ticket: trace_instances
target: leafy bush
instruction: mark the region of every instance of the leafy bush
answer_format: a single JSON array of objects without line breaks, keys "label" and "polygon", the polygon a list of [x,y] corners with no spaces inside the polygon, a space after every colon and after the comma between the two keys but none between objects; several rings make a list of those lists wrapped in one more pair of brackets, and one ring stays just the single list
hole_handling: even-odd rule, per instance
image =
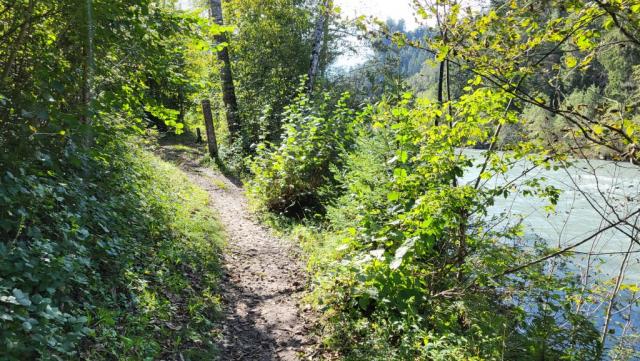
[{"label": "leafy bush", "polygon": [[200,350],[212,350],[213,319],[219,303],[215,294],[220,230],[207,204],[207,194],[191,185],[176,169],[138,149],[119,142],[98,143],[91,152],[80,150],[69,139],[66,147],[59,154],[50,146],[40,148],[32,155],[18,159],[1,154],[0,195],[0,289],[0,356],[3,360],[47,359],[151,359],[179,351],[194,358]]},{"label": "leafy bush", "polygon": [[[364,224],[375,229],[374,223],[380,225],[383,221],[388,204],[387,194],[392,190],[388,188],[388,181],[393,175],[394,168],[392,161],[395,156],[397,148],[393,133],[386,127],[373,127],[367,122],[359,128],[354,149],[346,155],[343,169],[334,168],[334,176],[337,183],[337,192],[340,196],[328,207],[327,216],[331,229],[337,231],[347,230]],[[359,116],[369,118],[368,112],[364,112]]]},{"label": "leafy bush", "polygon": [[[544,265],[530,268],[513,278],[499,275],[511,266],[524,263],[548,251],[543,243],[532,249],[523,234],[519,223],[508,223],[501,227],[487,227],[487,208],[497,196],[507,195],[514,190],[499,184],[475,188],[475,178],[464,177],[479,163],[460,149],[493,141],[489,125],[516,123],[518,119],[515,113],[503,113],[509,95],[485,88],[467,92],[459,101],[441,105],[425,100],[414,100],[409,94],[397,105],[383,102],[370,113],[372,128],[364,128],[355,151],[346,158],[346,170],[338,178],[346,191],[328,211],[332,231],[343,235],[343,242],[319,268],[314,300],[326,318],[330,346],[354,360],[421,359],[437,360],[534,359],[595,359],[599,345],[597,332],[585,317],[572,311],[570,305],[556,290],[562,288],[567,294],[578,289],[569,267],[550,275]],[[486,167],[480,173],[480,182],[507,173],[535,145],[521,143],[508,153],[485,152],[479,159],[487,158]],[[521,184],[520,192],[547,199],[553,205],[558,192],[533,180]],[[526,158],[541,167],[550,166],[538,156]],[[445,120],[464,119],[461,123]]]},{"label": "leafy bush", "polygon": [[256,154],[250,164],[250,169],[253,177],[248,184],[249,195],[259,207],[278,213],[299,217],[311,212],[323,211],[323,199],[322,188],[331,182],[331,167],[341,165],[341,156],[353,141],[354,111],[346,105],[349,94],[343,94],[334,107],[330,105],[329,95],[325,96],[324,101],[318,104],[309,99],[301,88],[301,95],[290,105],[286,109],[283,115],[283,136],[280,144],[262,143],[257,146]]}]

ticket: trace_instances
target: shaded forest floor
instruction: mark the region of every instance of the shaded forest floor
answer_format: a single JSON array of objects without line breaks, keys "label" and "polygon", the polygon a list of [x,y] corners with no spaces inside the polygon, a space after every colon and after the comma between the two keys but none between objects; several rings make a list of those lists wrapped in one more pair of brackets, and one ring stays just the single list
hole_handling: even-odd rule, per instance
[{"label": "shaded forest floor", "polygon": [[222,301],[224,309],[222,322],[222,339],[220,345],[221,360],[286,360],[311,359],[316,351],[317,340],[312,336],[313,318],[311,312],[302,310],[300,300],[305,290],[306,276],[298,247],[286,240],[275,237],[268,228],[260,223],[249,210],[246,198],[240,182],[199,163],[204,154],[196,147],[162,142],[158,153],[165,159],[178,165],[193,182],[209,193],[212,206],[219,216],[220,221],[226,231],[228,244],[223,257]]}]

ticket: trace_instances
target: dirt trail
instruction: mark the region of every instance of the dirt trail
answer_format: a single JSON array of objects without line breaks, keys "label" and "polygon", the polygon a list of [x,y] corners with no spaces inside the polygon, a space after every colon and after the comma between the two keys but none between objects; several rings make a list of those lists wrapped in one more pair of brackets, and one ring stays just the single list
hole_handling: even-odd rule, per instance
[{"label": "dirt trail", "polygon": [[223,259],[224,271],[222,288],[224,312],[220,360],[293,360],[308,359],[315,342],[310,335],[310,314],[300,311],[299,300],[303,293],[306,280],[303,265],[299,259],[299,250],[288,242],[272,235],[268,228],[260,224],[248,210],[246,196],[239,184],[208,168],[201,167],[183,151],[176,151],[165,148],[163,153],[186,172],[190,179],[210,193],[212,207],[217,211],[228,236],[228,245]]}]

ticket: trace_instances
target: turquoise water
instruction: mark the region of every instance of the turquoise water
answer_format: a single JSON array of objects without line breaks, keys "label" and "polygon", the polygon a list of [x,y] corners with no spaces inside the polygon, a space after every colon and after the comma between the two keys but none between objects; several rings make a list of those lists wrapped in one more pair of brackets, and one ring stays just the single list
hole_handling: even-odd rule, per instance
[{"label": "turquoise water", "polygon": [[[573,162],[571,167],[555,170],[536,169],[513,184],[520,187],[526,179],[545,177],[543,184],[554,186],[562,190],[555,212],[550,214],[545,211],[543,207],[549,203],[539,198],[522,196],[515,192],[510,197],[497,199],[496,204],[489,209],[489,214],[495,216],[503,214],[509,219],[522,217],[528,237],[539,237],[554,247],[565,247],[576,243],[589,237],[608,224],[599,213],[606,214],[608,219],[616,221],[616,215],[622,219],[640,208],[640,167],[631,164],[597,160],[579,160]],[[584,272],[588,257],[580,252],[597,254],[602,263],[599,267],[600,277],[605,278],[617,277],[623,260],[623,254],[615,254],[619,252],[627,252],[632,240],[620,230],[610,229],[575,249],[577,263]],[[637,284],[640,280],[640,246],[633,244],[624,283]],[[522,161],[506,174],[489,180],[485,186],[492,187],[510,182],[520,176],[524,170],[531,168],[532,164]],[[476,160],[475,165],[481,163],[483,151],[463,150],[465,154]],[[475,168],[469,170],[461,182],[474,182],[479,170]],[[627,226],[622,229],[632,234],[632,227]],[[632,223],[638,221],[637,215],[628,220]],[[614,215],[607,203],[615,209]],[[640,235],[636,235],[636,239],[640,239]]]}]

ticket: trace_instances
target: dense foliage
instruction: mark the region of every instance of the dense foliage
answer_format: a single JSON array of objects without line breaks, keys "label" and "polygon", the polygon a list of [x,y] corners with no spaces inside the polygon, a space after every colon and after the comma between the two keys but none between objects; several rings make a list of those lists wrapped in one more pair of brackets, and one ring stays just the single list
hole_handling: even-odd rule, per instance
[{"label": "dense foliage", "polygon": [[[242,132],[244,148],[254,147],[263,140],[278,141],[281,135],[281,116],[287,105],[294,101],[298,93],[297,85],[300,78],[308,73],[310,65],[310,56],[314,42],[313,30],[318,8],[315,1],[301,0],[271,1],[261,0],[232,0],[224,3],[225,22],[235,29],[229,36],[229,47],[236,90],[243,126]],[[336,54],[335,36],[328,32],[322,45],[320,66],[323,74]]]},{"label": "dense foliage", "polygon": [[[624,287],[624,261],[619,278],[608,284],[590,283],[570,252],[591,238],[563,247],[546,244],[525,228],[521,218],[504,211],[489,211],[501,198],[530,197],[552,217],[561,192],[544,178],[530,174],[533,170],[563,168],[570,157],[600,156],[637,163],[638,79],[619,76],[639,67],[638,42],[634,35],[639,25],[640,7],[630,1],[608,2],[591,1],[523,3],[517,1],[495,2],[482,11],[464,8],[456,1],[416,1],[417,17],[437,23],[419,38],[395,28],[395,23],[363,23],[377,47],[376,58],[350,74],[358,100],[379,101],[353,117],[354,143],[328,167],[307,155],[318,151],[313,131],[285,131],[285,140],[266,152],[261,148],[251,167],[255,176],[249,185],[259,205],[280,212],[270,201],[288,199],[287,185],[303,194],[323,194],[320,222],[316,215],[295,231],[309,252],[317,280],[313,300],[326,317],[327,343],[348,359],[499,359],[522,360],[559,359],[573,360],[632,359],[637,356],[634,291],[624,294],[621,289],[634,290],[633,283]],[[621,229],[637,243],[636,210],[619,213],[623,206],[607,203],[615,216],[607,218],[608,210],[601,214],[608,227]],[[423,70],[407,81],[419,94],[402,94],[407,85],[397,80],[406,78],[403,57],[421,50],[426,61]],[[332,170],[332,177],[305,179],[303,169],[323,170]],[[624,315],[625,324],[613,325],[611,309]],[[322,146],[329,149],[344,144],[340,139]],[[415,48],[401,54],[396,46]],[[485,149],[477,154],[464,149]],[[338,79],[339,88],[349,87]]]},{"label": "dense foliage", "polygon": [[333,106],[329,94],[317,105],[304,94],[301,87],[301,92],[295,102],[287,106],[283,114],[283,129],[281,142],[277,145],[267,142],[259,144],[250,167],[253,176],[249,183],[250,194],[258,204],[270,211],[298,217],[309,216],[322,211],[323,204],[327,197],[322,191],[334,185],[331,179],[331,167],[340,165],[341,159],[353,142],[353,125],[354,111],[347,107],[348,94],[344,94]]},{"label": "dense foliage", "polygon": [[[179,134],[202,124],[196,104],[210,97],[219,116],[226,113],[219,96],[234,87],[241,136],[233,140],[218,118],[214,124],[221,138],[218,168],[246,174],[247,192],[258,210],[298,224],[294,232],[308,253],[314,288],[308,300],[322,313],[322,335],[329,351],[352,360],[631,360],[639,357],[638,285],[626,282],[625,273],[640,242],[638,197],[609,197],[599,187],[588,203],[600,216],[600,229],[584,238],[551,245],[526,226],[523,217],[499,206],[502,199],[526,198],[555,218],[562,192],[536,170],[568,170],[573,160],[599,157],[636,165],[640,160],[640,6],[636,0],[547,0],[543,1],[493,0],[471,8],[455,0],[412,1],[422,27],[407,32],[402,22],[370,20],[343,21],[333,1],[279,0],[230,0],[222,2],[225,26],[204,19],[201,7],[190,12],[175,10],[176,1],[134,0],[0,0],[0,293],[0,359],[205,359],[215,354],[219,229],[207,206],[208,198],[173,168],[140,149],[146,125]],[[578,248],[614,228],[629,240],[617,273],[606,280],[589,264],[585,267],[572,256]],[[371,60],[349,71],[331,68],[340,47],[357,28],[373,49]],[[298,86],[312,65],[312,49],[321,49],[316,87]],[[228,83],[220,86],[215,52],[228,49]],[[594,264],[598,255],[593,249],[586,254]],[[204,1],[193,1],[194,6],[214,6]]]},{"label": "dense foliage", "polygon": [[231,37],[231,50],[239,99],[245,126],[245,135],[249,144],[259,142],[259,137],[272,133],[276,140],[279,135],[279,125],[273,117],[280,114],[286,105],[294,99],[297,80],[308,71],[312,44],[311,33],[313,18],[304,1],[294,0],[292,1],[234,1],[227,4],[228,22],[239,30]]},{"label": "dense foliage", "polygon": [[[504,355],[504,347],[518,359],[541,354],[591,359],[598,348],[597,332],[583,317],[563,308],[561,300],[536,300],[534,295],[552,291],[548,282],[561,282],[541,268],[534,268],[515,279],[496,277],[512,265],[522,263],[545,251],[544,245],[530,247],[518,222],[499,230],[487,228],[484,218],[493,199],[511,193],[511,187],[503,185],[478,188],[462,178],[463,172],[478,160],[457,150],[462,145],[471,146],[485,141],[491,135],[478,129],[492,122],[517,121],[514,115],[503,117],[504,94],[478,89],[452,105],[453,116],[464,116],[466,120],[451,128],[447,125],[432,126],[440,111],[437,105],[429,102],[409,106],[409,98],[396,106],[381,104],[372,114],[373,127],[370,134],[365,134],[359,148],[350,159],[350,167],[345,176],[347,191],[330,212],[331,222],[348,228],[341,246],[341,259],[350,261],[329,267],[328,275],[323,275],[321,305],[334,324],[338,345],[349,338],[345,351],[357,359],[375,358],[494,359]],[[512,161],[521,156],[514,152],[513,157],[492,156],[483,179],[518,164]],[[528,185],[518,191],[545,198],[553,205],[557,196],[555,189],[542,187],[532,178]],[[514,302],[514,298],[538,302],[540,312],[524,312],[528,302]],[[566,324],[545,316],[543,310],[547,307],[555,308],[558,320],[572,320]],[[385,139],[386,147],[371,148],[371,138]],[[568,273],[563,287],[571,288],[571,279]],[[530,158],[534,162],[547,167],[541,159]],[[539,334],[537,327],[553,331]]]},{"label": "dense foliage", "polygon": [[155,159],[135,145],[147,121],[179,133],[189,97],[202,89],[192,66],[186,66],[187,50],[215,31],[204,20],[153,1],[18,1],[0,1],[0,72],[0,295],[0,358],[10,360],[43,359],[148,359],[184,357],[199,358],[214,351],[214,319],[217,312],[217,258],[221,241],[219,228],[207,205],[208,197],[193,186],[174,168]]},{"label": "dense foliage", "polygon": [[68,165],[64,171],[58,170],[48,154],[40,153],[36,165],[48,170],[40,171],[24,166],[4,173],[1,181],[0,204],[4,212],[1,225],[5,241],[0,247],[2,280],[0,286],[2,304],[1,311],[2,359],[64,358],[103,359],[127,356],[140,359],[178,352],[193,356],[200,352],[212,352],[213,320],[217,313],[218,302],[215,295],[218,251],[221,241],[219,227],[207,206],[208,196],[187,182],[175,169],[142,152],[120,144],[112,144],[98,154],[87,155],[69,150],[66,157],[81,157],[83,167],[74,166],[71,158],[57,160]]}]

